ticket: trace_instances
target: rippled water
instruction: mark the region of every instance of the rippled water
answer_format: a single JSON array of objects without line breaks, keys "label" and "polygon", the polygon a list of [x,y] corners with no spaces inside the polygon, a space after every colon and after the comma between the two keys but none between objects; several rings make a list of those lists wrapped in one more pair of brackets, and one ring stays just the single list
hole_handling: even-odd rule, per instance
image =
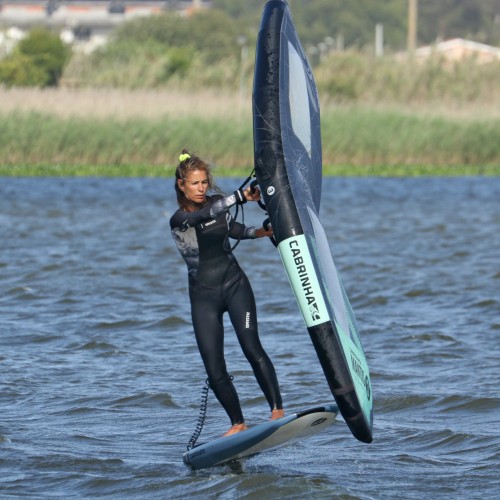
[{"label": "rippled water", "polygon": [[[205,377],[191,331],[185,267],[170,238],[167,219],[175,207],[170,179],[5,179],[0,179],[0,495],[65,496],[268,498],[460,498],[497,498],[499,493],[500,437],[499,353],[500,315],[500,179],[325,179],[321,214],[335,259],[355,311],[372,374],[375,402],[374,443],[367,445],[355,441],[341,417],[328,431],[293,445],[246,460],[239,468],[221,467],[192,473],[180,459],[195,426]],[[265,240],[241,242],[236,252],[257,294],[262,341],[275,363],[288,413],[332,399],[275,249]],[[228,323],[226,339],[227,357],[249,424],[268,418],[266,405]],[[202,441],[221,434],[229,423],[212,394]],[[256,205],[246,205],[247,222],[259,222],[262,217]],[[220,186],[230,191],[239,181],[222,178]]]}]

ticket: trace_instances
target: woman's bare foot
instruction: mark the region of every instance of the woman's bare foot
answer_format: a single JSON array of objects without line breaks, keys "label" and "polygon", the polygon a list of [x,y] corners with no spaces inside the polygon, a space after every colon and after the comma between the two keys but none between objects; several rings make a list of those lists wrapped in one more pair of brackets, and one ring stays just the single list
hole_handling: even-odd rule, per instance
[{"label": "woman's bare foot", "polygon": [[248,429],[248,428],[245,423],[240,423],[242,424],[236,424],[231,427],[223,436],[224,437],[226,437],[237,433]]},{"label": "woman's bare foot", "polygon": [[282,409],[273,409],[272,412],[271,416],[271,420],[275,420],[284,417],[284,410]]}]

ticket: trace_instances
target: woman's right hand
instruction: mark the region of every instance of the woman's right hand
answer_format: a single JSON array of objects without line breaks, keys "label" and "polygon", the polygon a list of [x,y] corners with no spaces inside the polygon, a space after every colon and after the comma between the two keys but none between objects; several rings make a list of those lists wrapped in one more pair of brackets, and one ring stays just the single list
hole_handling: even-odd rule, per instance
[{"label": "woman's right hand", "polygon": [[273,231],[271,226],[269,226],[268,229],[267,229],[263,227],[256,230],[255,233],[256,238],[269,237],[270,237],[273,235]]}]

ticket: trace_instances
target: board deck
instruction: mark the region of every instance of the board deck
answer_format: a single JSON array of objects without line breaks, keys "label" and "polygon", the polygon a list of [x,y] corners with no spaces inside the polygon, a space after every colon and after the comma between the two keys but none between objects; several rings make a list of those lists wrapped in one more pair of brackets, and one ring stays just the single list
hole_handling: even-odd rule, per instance
[{"label": "board deck", "polygon": [[296,440],[319,432],[334,422],[339,409],[333,404],[313,408],[275,420],[256,425],[245,431],[226,437],[222,437],[195,447],[184,453],[183,460],[186,465],[194,469],[201,469],[223,464],[289,444]]}]

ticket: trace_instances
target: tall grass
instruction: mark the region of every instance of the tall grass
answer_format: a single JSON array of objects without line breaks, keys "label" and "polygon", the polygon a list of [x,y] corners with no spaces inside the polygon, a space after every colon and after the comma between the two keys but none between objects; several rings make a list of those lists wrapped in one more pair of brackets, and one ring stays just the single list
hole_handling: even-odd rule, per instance
[{"label": "tall grass", "polygon": [[207,89],[194,92],[171,89],[141,89],[131,90],[127,89],[95,88],[7,88],[0,86],[0,111],[3,115],[18,112],[37,112],[64,118],[88,118],[97,119],[110,118],[121,121],[133,118],[152,119],[167,116],[174,118],[189,118],[251,119],[251,104],[249,95],[241,96],[236,92],[221,91],[216,89]]},{"label": "tall grass", "polygon": [[335,109],[324,113],[322,117],[323,152],[326,164],[377,165],[428,165],[445,166],[478,164],[483,165],[500,165],[500,141],[494,138],[500,137],[500,120],[462,121],[426,115],[410,115],[400,111],[387,111],[367,108],[352,107]]},{"label": "tall grass", "polygon": [[[248,95],[244,100],[236,93],[225,95],[213,91],[196,94],[163,91],[61,90],[4,90],[0,91],[0,174],[5,175],[104,175],[169,175],[181,149],[185,147],[194,151],[228,171],[248,171],[253,165],[253,149],[251,105]],[[325,171],[337,173],[413,175],[417,173],[480,173],[492,175],[500,174],[500,119],[493,110],[485,116],[463,116],[464,111],[444,113],[418,111],[414,114],[399,106],[333,105],[326,103],[322,115],[323,151]]]},{"label": "tall grass", "polygon": [[15,113],[0,117],[0,164],[113,165],[172,165],[184,147],[197,151],[205,157],[229,165],[248,165],[252,154],[251,123],[240,123],[218,119],[160,118],[148,120],[137,118],[120,121],[110,118],[98,120],[91,118],[61,118],[39,113]]}]

